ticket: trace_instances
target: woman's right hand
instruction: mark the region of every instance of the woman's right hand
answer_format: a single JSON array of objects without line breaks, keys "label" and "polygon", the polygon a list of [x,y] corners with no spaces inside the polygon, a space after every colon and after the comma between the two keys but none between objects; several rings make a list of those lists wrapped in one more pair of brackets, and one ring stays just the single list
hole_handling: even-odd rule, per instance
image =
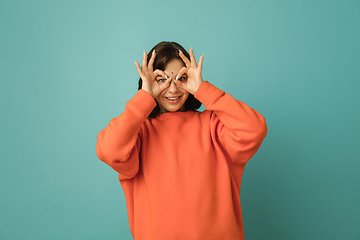
[{"label": "woman's right hand", "polygon": [[144,50],[143,63],[142,61],[142,66],[141,68],[139,63],[135,61],[136,66],[140,77],[142,80],[142,89],[149,93],[153,98],[155,98],[164,90],[169,86],[170,80],[163,71],[159,70],[160,69],[153,70],[153,64],[155,60],[156,54],[154,50],[149,61],[149,63],[147,63],[147,54]]}]

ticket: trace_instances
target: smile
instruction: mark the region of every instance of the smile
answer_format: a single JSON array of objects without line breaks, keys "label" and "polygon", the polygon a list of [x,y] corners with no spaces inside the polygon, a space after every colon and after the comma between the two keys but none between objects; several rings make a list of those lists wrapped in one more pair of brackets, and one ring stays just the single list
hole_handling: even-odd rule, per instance
[{"label": "smile", "polygon": [[180,98],[182,96],[177,96],[179,97],[164,97],[167,99],[171,101],[174,101]]},{"label": "smile", "polygon": [[165,99],[169,102],[167,103],[173,104],[177,104],[180,100],[181,96],[177,96],[179,97],[165,97]]}]

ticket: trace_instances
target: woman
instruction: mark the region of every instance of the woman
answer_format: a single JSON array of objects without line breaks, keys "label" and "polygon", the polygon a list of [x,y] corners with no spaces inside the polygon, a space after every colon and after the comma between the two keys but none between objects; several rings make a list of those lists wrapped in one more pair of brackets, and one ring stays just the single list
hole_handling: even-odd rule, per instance
[{"label": "woman", "polygon": [[[142,66],[135,62],[140,77],[138,93],[126,104],[125,111],[118,117],[112,119],[107,127],[99,133],[96,148],[98,157],[119,173],[119,178],[126,197],[130,229],[135,240],[147,239],[187,239],[223,239],[244,239],[242,216],[239,196],[242,174],[246,163],[259,148],[267,132],[265,120],[259,113],[202,79],[203,56],[201,55],[198,66],[191,48],[188,54],[185,49],[175,42],[161,42],[154,47],[148,56],[144,51]],[[195,111],[202,103],[206,108],[204,112]]]}]

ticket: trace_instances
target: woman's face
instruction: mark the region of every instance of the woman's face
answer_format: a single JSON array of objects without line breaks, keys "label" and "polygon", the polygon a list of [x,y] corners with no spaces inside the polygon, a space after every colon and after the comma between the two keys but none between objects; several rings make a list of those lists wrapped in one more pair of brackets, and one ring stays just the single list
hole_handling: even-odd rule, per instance
[{"label": "woman's face", "polygon": [[[160,107],[160,112],[162,113],[167,111],[174,112],[179,110],[184,111],[184,104],[189,94],[188,92],[177,87],[174,81],[179,71],[184,65],[183,61],[179,59],[174,59],[168,62],[164,71],[168,78],[172,78],[169,87],[168,87],[160,93],[156,99]],[[160,75],[157,79],[158,80],[162,78]],[[183,75],[178,77],[187,77]],[[161,82],[158,83],[161,84]]]}]

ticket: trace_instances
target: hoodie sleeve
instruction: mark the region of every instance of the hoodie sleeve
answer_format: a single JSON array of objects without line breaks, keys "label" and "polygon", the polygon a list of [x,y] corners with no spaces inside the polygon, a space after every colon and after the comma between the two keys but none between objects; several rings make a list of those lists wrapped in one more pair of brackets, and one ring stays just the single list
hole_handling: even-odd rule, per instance
[{"label": "hoodie sleeve", "polygon": [[125,107],[125,111],[119,116],[111,120],[108,126],[101,131],[97,136],[96,151],[98,158],[110,166],[120,174],[119,179],[126,179],[133,178],[139,170],[139,154],[141,146],[141,127],[153,109],[156,105],[155,100],[145,90],[139,90],[133,98],[129,101],[127,103]]},{"label": "hoodie sleeve", "polygon": [[211,132],[219,142],[220,144],[230,156],[233,162],[240,164],[246,163],[256,152],[259,148],[267,133],[267,128],[265,118],[256,111],[244,103],[235,99],[229,94],[222,91],[213,85],[206,81],[205,80],[200,86],[194,96],[201,102],[203,103],[207,110],[213,111],[211,118]]}]

